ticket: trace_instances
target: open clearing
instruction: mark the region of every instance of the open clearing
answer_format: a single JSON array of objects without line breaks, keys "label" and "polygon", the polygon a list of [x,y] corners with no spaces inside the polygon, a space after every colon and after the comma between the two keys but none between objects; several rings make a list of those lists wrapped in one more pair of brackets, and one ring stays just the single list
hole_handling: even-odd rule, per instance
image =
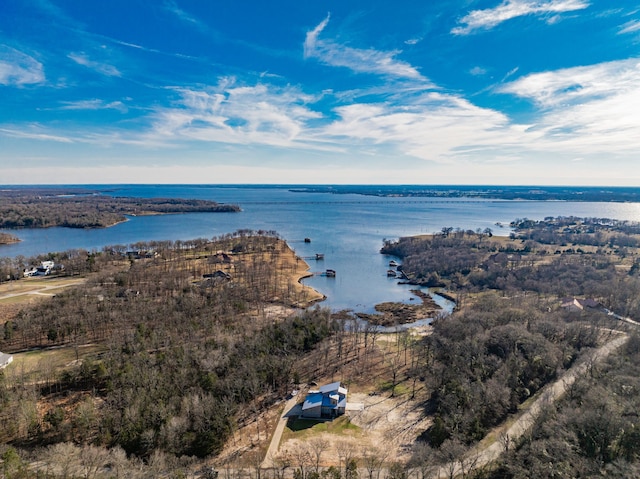
[{"label": "open clearing", "polygon": [[421,405],[416,401],[408,399],[409,395],[390,398],[388,394],[373,396],[358,392],[348,394],[349,402],[359,402],[364,404],[364,411],[349,411],[346,416],[327,423],[315,423],[312,427],[295,431],[287,428],[280,446],[280,451],[292,452],[300,448],[301,443],[306,443],[313,438],[320,438],[326,445],[322,456],[321,465],[325,466],[338,465],[345,448],[354,450],[357,457],[368,451],[377,451],[379,456],[390,462],[407,461],[410,457],[411,448],[417,437],[429,427],[431,419],[425,415]]}]

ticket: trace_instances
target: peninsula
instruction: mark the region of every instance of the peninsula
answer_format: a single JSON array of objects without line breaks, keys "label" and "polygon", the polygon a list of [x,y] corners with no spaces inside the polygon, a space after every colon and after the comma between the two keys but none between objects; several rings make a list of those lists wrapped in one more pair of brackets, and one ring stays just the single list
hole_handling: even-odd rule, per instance
[{"label": "peninsula", "polygon": [[41,187],[43,188],[13,189],[0,190],[0,228],[46,228],[50,227],[87,228],[103,228],[115,225],[126,220],[126,216],[202,212],[210,213],[229,212],[240,212],[240,207],[236,205],[224,204],[206,200],[166,198],[142,198],[110,196],[89,190],[84,190]]}]

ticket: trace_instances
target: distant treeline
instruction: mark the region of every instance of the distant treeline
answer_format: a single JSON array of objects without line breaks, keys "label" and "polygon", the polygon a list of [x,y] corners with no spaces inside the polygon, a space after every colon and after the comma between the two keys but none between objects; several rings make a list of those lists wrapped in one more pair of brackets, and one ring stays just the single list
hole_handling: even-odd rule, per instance
[{"label": "distant treeline", "polygon": [[521,200],[544,201],[549,200],[601,202],[640,202],[640,187],[597,187],[509,186],[423,185],[334,185],[328,186],[321,185],[298,187],[292,190],[298,192],[346,194],[357,194],[373,196],[394,197],[423,197],[446,198],[476,198],[510,200]]},{"label": "distant treeline", "polygon": [[564,246],[572,244],[588,245],[602,247],[607,246],[611,248],[618,247],[630,247],[635,248],[640,245],[640,223],[604,218],[582,218],[570,216],[568,217],[548,217],[543,220],[515,219],[510,225],[514,230],[513,236],[519,239],[532,240],[543,244]]},{"label": "distant treeline", "polygon": [[596,298],[610,309],[625,315],[640,315],[640,303],[627,299],[640,289],[640,260],[636,257],[634,245],[638,245],[639,236],[633,233],[639,225],[609,220],[599,221],[600,227],[594,225],[598,222],[585,219],[548,218],[545,222],[532,222],[528,220],[516,220],[512,225],[516,230],[511,241],[497,240],[485,232],[444,228],[442,233],[431,236],[402,238],[397,241],[386,241],[380,252],[402,258],[401,269],[412,284],[434,287],[446,287],[452,291],[474,292],[492,290],[515,292],[520,290],[561,297],[578,295]]},{"label": "distant treeline", "polygon": [[74,228],[101,228],[111,226],[125,220],[125,215],[140,215],[197,212],[237,212],[241,210],[237,205],[221,204],[211,201],[191,199],[114,197],[91,194],[80,194],[66,195],[64,190],[29,190],[0,190],[0,228],[44,228],[56,226]]}]

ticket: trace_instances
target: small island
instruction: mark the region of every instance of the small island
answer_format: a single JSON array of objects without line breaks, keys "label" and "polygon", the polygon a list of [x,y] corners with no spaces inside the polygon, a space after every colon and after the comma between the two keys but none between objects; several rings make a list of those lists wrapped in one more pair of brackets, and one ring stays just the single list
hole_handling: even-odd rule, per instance
[{"label": "small island", "polygon": [[6,233],[0,233],[0,245],[7,244],[11,244],[16,243],[20,241],[16,236]]},{"label": "small island", "polygon": [[376,314],[356,313],[357,317],[374,325],[388,327],[403,324],[409,324],[424,318],[434,317],[441,309],[441,308],[428,293],[418,289],[414,289],[410,291],[417,296],[421,301],[415,304],[409,304],[398,302],[383,302],[375,306]]},{"label": "small island", "polygon": [[126,221],[126,216],[203,212],[209,213],[228,212],[239,212],[240,208],[236,205],[218,203],[214,201],[191,199],[115,197],[88,190],[49,188],[7,189],[0,191],[0,228],[42,228],[55,227],[82,228],[104,228]]}]

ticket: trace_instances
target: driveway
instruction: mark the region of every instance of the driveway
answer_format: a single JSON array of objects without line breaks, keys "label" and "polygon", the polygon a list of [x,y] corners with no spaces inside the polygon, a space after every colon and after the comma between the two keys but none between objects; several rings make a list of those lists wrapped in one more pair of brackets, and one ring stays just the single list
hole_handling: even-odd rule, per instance
[{"label": "driveway", "polygon": [[302,404],[297,404],[299,395],[289,398],[285,404],[284,408],[273,435],[261,467],[264,468],[273,468],[273,459],[277,454],[282,435],[289,418],[291,417],[300,415],[302,408]]}]

